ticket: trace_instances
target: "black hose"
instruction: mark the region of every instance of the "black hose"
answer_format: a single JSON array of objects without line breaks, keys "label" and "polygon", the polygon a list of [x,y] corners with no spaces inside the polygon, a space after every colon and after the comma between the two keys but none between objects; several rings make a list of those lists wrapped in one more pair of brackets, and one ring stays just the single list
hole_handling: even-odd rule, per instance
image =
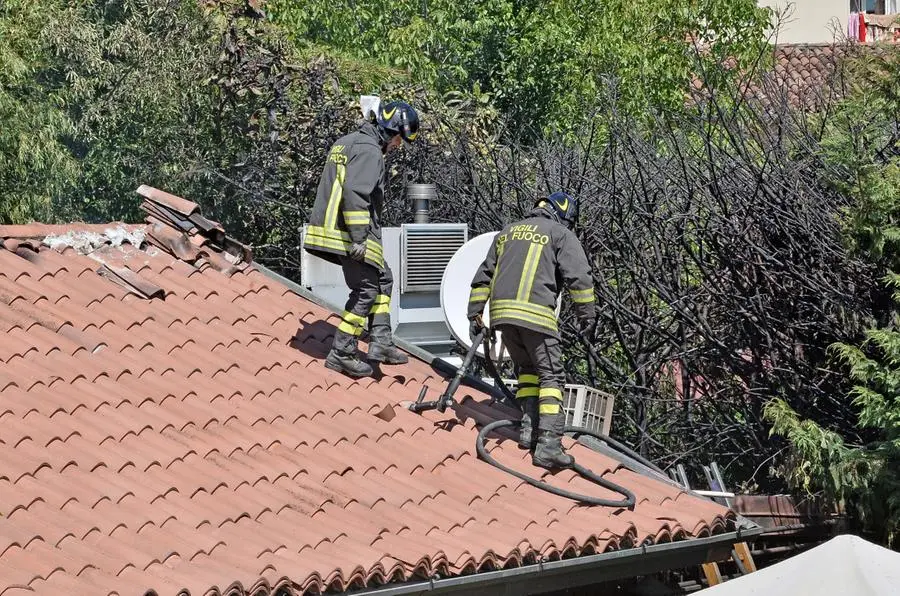
[{"label": "black hose", "polygon": [[[573,463],[572,469],[581,476],[599,485],[623,496],[623,500],[613,500],[583,495],[555,487],[545,482],[530,477],[498,462],[488,453],[484,445],[485,438],[488,433],[499,428],[520,426],[520,421],[514,420],[498,420],[485,425],[477,436],[476,447],[478,455],[488,463],[538,488],[557,495],[587,504],[628,509],[633,511],[635,504],[635,495],[626,488],[605,479],[577,463]],[[601,435],[580,427],[566,426],[563,432],[576,432],[601,438]]]},{"label": "black hose", "polygon": [[[516,471],[501,464],[489,455],[484,445],[487,433],[499,428],[521,426],[521,420],[498,420],[484,426],[477,437],[476,448],[478,455],[488,463],[538,488],[566,498],[594,505],[634,509],[635,497],[628,489],[604,479],[576,462],[573,465],[574,471],[583,477],[597,484],[624,496],[625,500],[617,501],[587,496],[560,489]],[[606,435],[582,427],[566,426],[562,432],[578,435],[587,435],[606,443],[611,447],[639,463],[667,478],[666,473],[653,463],[625,445]],[[490,356],[490,333],[483,333],[485,366],[506,399],[520,410],[518,402],[503,381]],[[587,344],[590,357],[596,358],[596,354],[592,352],[591,346]],[[473,344],[472,351],[474,351],[477,344]]]},{"label": "black hose", "polygon": [[[622,443],[606,435],[594,432],[582,427],[567,426],[565,432],[571,432],[575,434],[585,434],[593,437],[608,444],[616,450],[626,455],[633,460],[667,478],[667,474],[655,464]],[[491,358],[488,343],[490,338],[489,334],[485,332],[484,339],[485,367],[492,376],[495,382],[509,402],[513,404],[517,409],[521,410],[517,400],[510,391],[501,378]],[[586,344],[590,357],[597,358],[590,345]]]},{"label": "black hose", "polygon": [[490,333],[485,333],[483,338],[484,342],[483,346],[485,355],[485,367],[506,400],[512,407],[521,411],[518,401],[506,385],[500,375],[490,356]]}]

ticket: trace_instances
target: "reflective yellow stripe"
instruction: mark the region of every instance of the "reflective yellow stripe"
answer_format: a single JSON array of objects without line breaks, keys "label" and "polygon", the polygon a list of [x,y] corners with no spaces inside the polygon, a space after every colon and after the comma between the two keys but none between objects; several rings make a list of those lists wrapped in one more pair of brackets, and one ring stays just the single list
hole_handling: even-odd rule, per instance
[{"label": "reflective yellow stripe", "polygon": [[360,326],[366,325],[366,319],[364,316],[355,314],[348,311],[344,311],[342,315],[342,319],[347,322],[353,324]]},{"label": "reflective yellow stripe", "polygon": [[527,301],[532,289],[537,267],[543,247],[542,244],[532,243],[529,249],[525,260],[517,294],[517,300],[522,301]]},{"label": "reflective yellow stripe", "polygon": [[390,296],[382,294],[379,294],[376,298],[373,306],[370,311],[371,314],[390,314]]},{"label": "reflective yellow stripe", "polygon": [[563,399],[562,392],[559,388],[541,388],[539,394],[541,398],[554,398],[560,401]]},{"label": "reflective yellow stripe", "polygon": [[350,239],[349,234],[337,229],[330,229],[320,226],[309,226],[307,229],[307,238],[318,238],[332,240],[343,243],[349,247]]},{"label": "reflective yellow stripe", "polygon": [[367,250],[371,251],[379,255],[379,256],[383,255],[383,249],[381,245],[376,241],[371,239],[367,239]]},{"label": "reflective yellow stripe", "polygon": [[535,384],[535,385],[539,384],[539,379],[538,375],[528,374],[523,374],[518,377],[518,382],[521,384]]},{"label": "reflective yellow stripe", "polygon": [[500,299],[492,302],[492,306],[500,308],[506,308],[522,310],[535,315],[548,318],[556,322],[556,312],[551,308],[546,306],[518,300]]},{"label": "reflective yellow stripe", "polygon": [[477,288],[472,288],[470,295],[470,302],[481,301],[485,301],[489,298],[490,292],[490,288],[486,287],[481,287]]},{"label": "reflective yellow stripe", "polygon": [[338,211],[342,197],[343,186],[345,178],[345,164],[336,164],[336,177],[332,187],[326,212],[325,227],[331,229],[336,228]]},{"label": "reflective yellow stripe", "polygon": [[380,253],[375,253],[369,248],[366,253],[366,258],[376,264],[380,268],[384,268],[384,262],[383,257]]},{"label": "reflective yellow stripe", "polygon": [[342,214],[346,225],[368,225],[370,221],[370,216],[368,211],[344,211]]},{"label": "reflective yellow stripe", "polygon": [[344,321],[339,324],[338,329],[340,331],[351,335],[358,336],[362,334],[363,328]]},{"label": "reflective yellow stripe", "polygon": [[[341,230],[335,229],[329,229],[319,226],[309,226],[307,229],[306,240],[306,244],[316,247],[330,249],[340,251],[346,254],[349,249],[351,242],[349,234]],[[366,258],[374,263],[379,267],[384,267],[383,249],[377,240],[367,239],[366,241],[367,249]]]},{"label": "reflective yellow stripe", "polygon": [[516,394],[516,398],[521,399],[531,397],[539,397],[539,389],[536,387],[525,387],[517,390]]},{"label": "reflective yellow stripe", "polygon": [[537,326],[550,330],[557,331],[558,327],[555,321],[549,321],[543,318],[519,311],[506,309],[497,309],[491,308],[491,322],[503,319],[511,319],[531,323]]},{"label": "reflective yellow stripe", "polygon": [[496,243],[497,251],[497,258],[495,263],[494,272],[490,283],[489,288],[490,293],[493,293],[494,286],[496,281],[498,277],[497,272],[500,271],[500,265],[505,249],[506,242],[499,242],[500,235],[498,234]]},{"label": "reflective yellow stripe", "polygon": [[339,240],[337,240],[315,236],[307,235],[306,242],[307,245],[321,248],[326,248],[346,252],[348,248],[348,244]]},{"label": "reflective yellow stripe", "polygon": [[560,407],[559,403],[554,403],[550,404],[539,404],[539,414],[543,414],[554,415],[560,413]]},{"label": "reflective yellow stripe", "polygon": [[496,300],[491,303],[491,318],[494,319],[504,317],[516,319],[533,323],[557,331],[558,325],[554,311],[548,307],[544,306],[516,300]]},{"label": "reflective yellow stripe", "polygon": [[569,291],[574,303],[589,303],[594,302],[595,298],[593,288],[589,289]]},{"label": "reflective yellow stripe", "polygon": [[[307,229],[307,238],[317,239],[318,238],[336,241],[342,243],[348,248],[351,242],[351,239],[348,233],[342,230],[336,229],[330,229],[320,226],[309,226]],[[366,240],[367,249],[380,255],[383,255],[383,249],[380,243],[376,240],[370,238]]]}]

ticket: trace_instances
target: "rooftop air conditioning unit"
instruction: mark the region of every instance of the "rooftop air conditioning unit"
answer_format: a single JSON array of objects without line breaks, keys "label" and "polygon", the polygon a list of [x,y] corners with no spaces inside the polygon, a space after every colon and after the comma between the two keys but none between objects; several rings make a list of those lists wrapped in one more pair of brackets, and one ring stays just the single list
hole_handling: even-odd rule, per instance
[{"label": "rooftop air conditioning unit", "polygon": [[[394,274],[394,285],[391,300],[391,316],[394,335],[438,356],[449,356],[457,346],[446,324],[440,302],[440,287],[443,274],[450,259],[468,239],[468,226],[460,223],[427,223],[428,201],[422,198],[429,190],[430,185],[410,185],[409,194],[416,203],[416,220],[420,222],[382,229],[382,239],[385,259]],[[302,250],[301,265],[301,285],[330,304],[342,309],[349,295],[340,267]],[[303,227],[300,248],[305,242],[307,227]]]}]

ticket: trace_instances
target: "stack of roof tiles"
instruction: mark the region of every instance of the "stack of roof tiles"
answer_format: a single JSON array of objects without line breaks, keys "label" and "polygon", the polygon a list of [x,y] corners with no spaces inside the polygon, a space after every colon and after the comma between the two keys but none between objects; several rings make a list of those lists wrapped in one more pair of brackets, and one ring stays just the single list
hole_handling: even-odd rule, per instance
[{"label": "stack of roof tiles", "polygon": [[[637,474],[610,458],[568,441],[578,461],[638,495],[635,510],[587,507],[536,489],[476,459],[476,424],[515,414],[488,404],[488,396],[463,386],[457,412],[412,414],[401,403],[415,399],[424,384],[435,394],[446,381],[427,364],[415,358],[406,366],[386,368],[381,378],[353,381],[322,366],[337,317],[267,276],[252,263],[252,253],[201,214],[194,203],[142,186],[148,220],[142,225],[0,226],[0,539],[0,594],[252,594],[321,592],[476,571],[719,533],[731,527],[734,512],[661,481]],[[505,464],[534,475],[528,456],[510,440],[491,440],[491,453]],[[607,498],[617,496],[566,471],[546,478],[555,485]]]}]

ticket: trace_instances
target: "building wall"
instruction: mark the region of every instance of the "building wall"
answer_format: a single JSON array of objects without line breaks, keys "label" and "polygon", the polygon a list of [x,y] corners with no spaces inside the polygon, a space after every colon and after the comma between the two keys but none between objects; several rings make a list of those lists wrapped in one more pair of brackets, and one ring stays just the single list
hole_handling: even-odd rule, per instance
[{"label": "building wall", "polygon": [[783,21],[777,40],[778,44],[823,43],[829,43],[835,40],[836,35],[839,39],[846,36],[847,25],[850,9],[850,0],[758,0],[760,5],[774,8],[779,12],[788,7],[790,11]]}]

